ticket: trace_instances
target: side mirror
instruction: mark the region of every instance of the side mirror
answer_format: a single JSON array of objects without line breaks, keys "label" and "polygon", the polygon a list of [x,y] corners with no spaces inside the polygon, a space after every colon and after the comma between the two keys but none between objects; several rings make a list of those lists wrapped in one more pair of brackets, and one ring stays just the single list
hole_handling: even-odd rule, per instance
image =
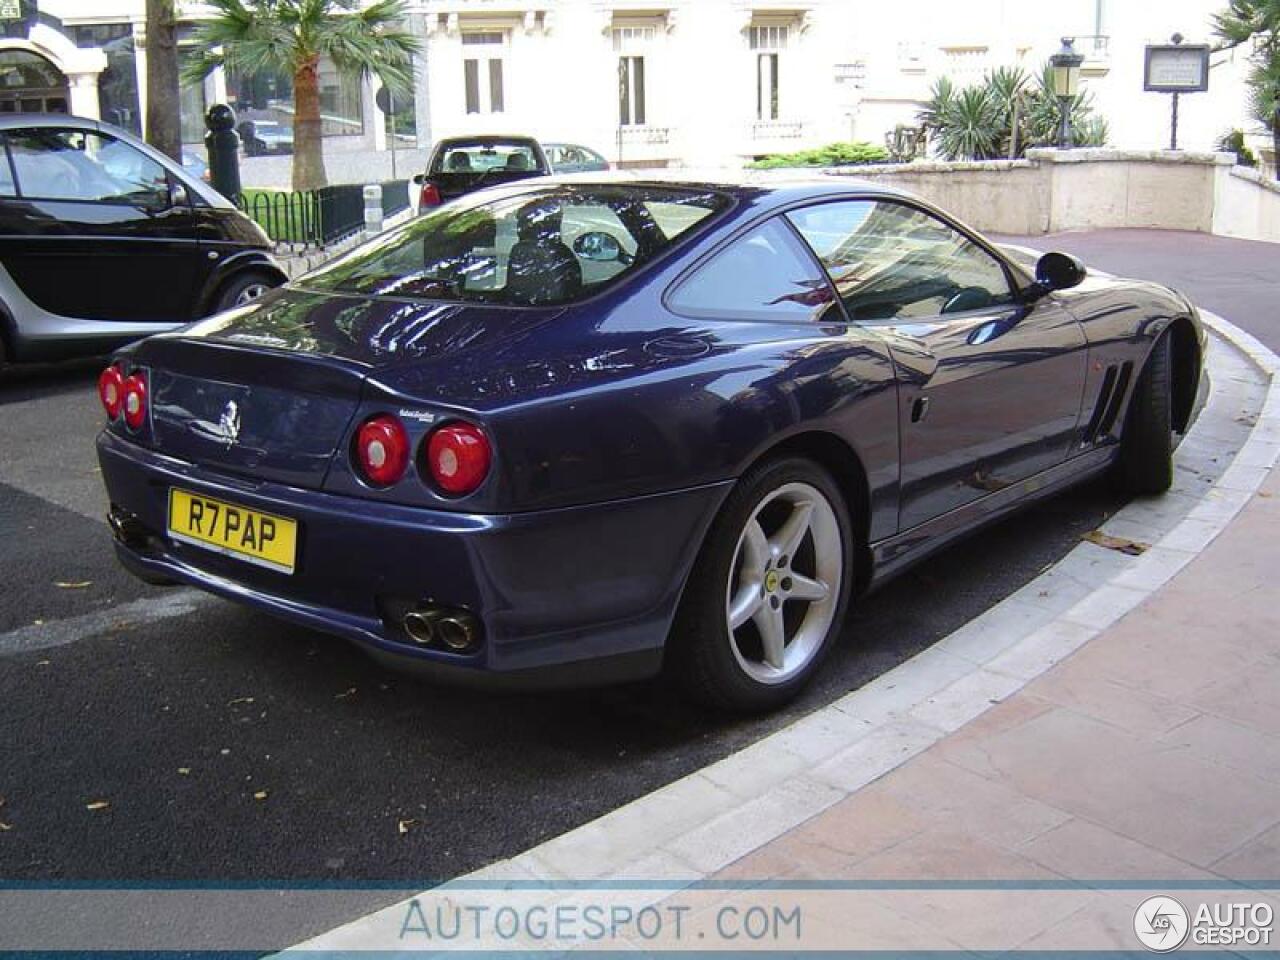
[{"label": "side mirror", "polygon": [[412,182],[417,185],[421,185],[424,181],[425,175],[421,173],[415,174],[412,178]]},{"label": "side mirror", "polygon": [[185,206],[189,206],[191,201],[188,191],[185,185],[175,182],[170,192],[170,205],[174,207]]},{"label": "side mirror", "polygon": [[573,249],[576,254],[586,260],[602,262],[615,262],[621,259],[623,254],[621,246],[616,238],[607,233],[596,231],[582,233],[574,242]]},{"label": "side mirror", "polygon": [[1059,252],[1050,252],[1043,255],[1036,264],[1036,284],[1044,293],[1077,287],[1087,276],[1087,270],[1082,261],[1071,255]]}]

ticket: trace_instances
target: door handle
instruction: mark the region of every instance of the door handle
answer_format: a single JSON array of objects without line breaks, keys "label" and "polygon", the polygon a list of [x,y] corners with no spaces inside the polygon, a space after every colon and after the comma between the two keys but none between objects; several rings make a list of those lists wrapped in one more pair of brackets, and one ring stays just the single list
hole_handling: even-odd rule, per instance
[{"label": "door handle", "polygon": [[919,396],[913,402],[911,414],[911,423],[920,423],[927,415],[930,407],[931,399],[927,396]]}]

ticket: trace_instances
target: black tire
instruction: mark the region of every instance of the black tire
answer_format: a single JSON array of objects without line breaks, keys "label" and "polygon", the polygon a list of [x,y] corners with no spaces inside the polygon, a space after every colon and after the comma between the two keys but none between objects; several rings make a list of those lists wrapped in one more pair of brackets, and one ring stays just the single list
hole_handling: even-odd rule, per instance
[{"label": "black tire", "polygon": [[1171,339],[1167,334],[1161,336],[1153,347],[1134,389],[1124,424],[1116,476],[1122,489],[1132,494],[1151,495],[1165,493],[1173,484],[1172,378]]},{"label": "black tire", "polygon": [[234,275],[225,282],[219,290],[214,302],[212,312],[216,313],[243,305],[240,301],[245,294],[259,287],[264,291],[280,285],[278,278],[263,271],[255,270],[244,270]]},{"label": "black tire", "polygon": [[[852,526],[844,498],[837,484],[825,470],[808,459],[792,457],[764,462],[748,471],[730,494],[709,531],[689,579],[667,645],[663,672],[692,699],[703,705],[740,714],[771,711],[794,699],[814,676],[842,630],[854,576]],[[839,532],[841,576],[834,604],[834,617],[810,659],[796,675],[782,682],[765,683],[751,676],[742,665],[729,630],[726,600],[741,534],[759,506],[789,484],[802,483],[817,490],[831,507]],[[815,539],[806,549],[816,550]]]}]

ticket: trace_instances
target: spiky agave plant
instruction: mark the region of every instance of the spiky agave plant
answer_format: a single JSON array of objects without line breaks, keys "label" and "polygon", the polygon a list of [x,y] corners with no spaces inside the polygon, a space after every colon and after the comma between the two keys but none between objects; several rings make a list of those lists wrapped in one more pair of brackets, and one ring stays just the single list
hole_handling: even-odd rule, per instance
[{"label": "spiky agave plant", "polygon": [[995,111],[997,138],[995,155],[999,157],[1019,156],[1025,151],[1026,139],[1024,131],[1026,112],[1026,98],[1030,83],[1029,75],[1020,67],[1000,67],[986,73],[983,84]]},{"label": "spiky agave plant", "polygon": [[916,114],[917,123],[930,134],[935,134],[941,130],[944,116],[955,93],[955,88],[949,77],[943,76],[937,79],[931,87],[930,97]]},{"label": "spiky agave plant", "polygon": [[965,88],[954,95],[948,103],[942,117],[939,139],[940,150],[949,159],[979,160],[994,157],[998,148],[999,137],[998,124],[998,109],[984,88],[976,86]]}]

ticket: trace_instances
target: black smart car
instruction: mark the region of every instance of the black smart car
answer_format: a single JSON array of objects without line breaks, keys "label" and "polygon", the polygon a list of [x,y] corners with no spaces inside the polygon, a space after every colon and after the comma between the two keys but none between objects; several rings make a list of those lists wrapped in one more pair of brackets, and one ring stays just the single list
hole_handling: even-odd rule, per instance
[{"label": "black smart car", "polygon": [[285,281],[286,275],[269,253],[271,242],[259,226],[238,211],[227,199],[164,155],[121,130],[101,122],[62,115],[10,115],[0,119],[0,362],[56,359],[103,352],[121,344],[247,302]]}]

